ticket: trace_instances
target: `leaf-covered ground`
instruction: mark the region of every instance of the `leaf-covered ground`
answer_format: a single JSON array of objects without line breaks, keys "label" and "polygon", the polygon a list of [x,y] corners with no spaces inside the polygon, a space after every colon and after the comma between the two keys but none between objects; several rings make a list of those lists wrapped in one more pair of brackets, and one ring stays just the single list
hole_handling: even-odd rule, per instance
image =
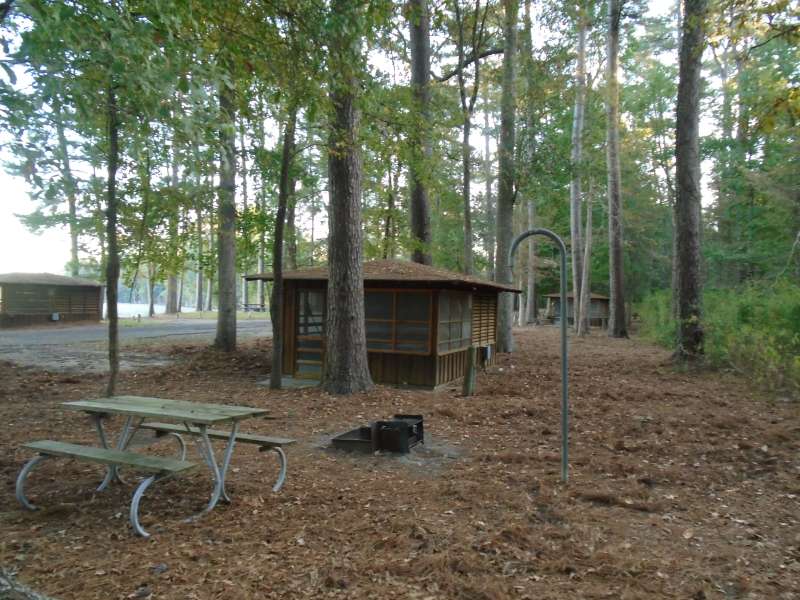
[{"label": "leaf-covered ground", "polygon": [[[0,364],[0,416],[5,431],[0,438],[0,565],[16,570],[21,581],[60,599],[186,598],[190,599],[323,598],[454,598],[473,600],[512,598],[800,598],[800,406],[773,402],[750,389],[747,382],[724,373],[683,374],[672,369],[666,352],[635,340],[610,340],[598,335],[572,343],[571,482],[559,484],[559,380],[557,331],[550,329],[517,331],[518,351],[478,377],[478,395],[464,399],[456,389],[434,393],[383,388],[349,398],[327,396],[315,389],[274,392],[255,385],[268,364],[269,342],[251,343],[231,357],[195,346],[173,347],[174,366],[123,374],[119,392],[266,407],[273,418],[246,423],[247,430],[296,437],[300,442],[289,449],[289,479],[280,494],[270,493],[277,467],[273,456],[238,446],[228,483],[234,502],[189,525],[181,519],[202,507],[212,484],[205,471],[152,487],[143,501],[143,524],[154,533],[149,541],[133,537],[126,518],[131,486],[94,493],[102,471],[98,466],[55,460],[32,473],[30,497],[46,508],[33,514],[22,511],[14,499],[14,477],[30,454],[18,446],[28,440],[47,438],[96,443],[87,417],[61,409],[59,402],[98,395],[103,383],[101,376],[57,375]],[[383,456],[353,457],[326,448],[332,434],[398,412],[423,414],[429,443],[406,458]],[[168,442],[160,442],[149,450],[167,455],[175,452]]]}]

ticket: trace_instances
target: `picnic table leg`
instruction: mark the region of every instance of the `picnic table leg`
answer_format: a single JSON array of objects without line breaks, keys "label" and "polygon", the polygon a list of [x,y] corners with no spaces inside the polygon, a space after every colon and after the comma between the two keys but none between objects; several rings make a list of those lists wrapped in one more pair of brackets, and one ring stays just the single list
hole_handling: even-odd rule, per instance
[{"label": "picnic table leg", "polygon": [[29,474],[36,465],[49,457],[48,455],[40,454],[28,461],[20,472],[17,478],[15,488],[16,499],[28,510],[38,510],[38,507],[31,503],[24,494],[24,485]]},{"label": "picnic table leg", "polygon": [[239,422],[234,422],[229,438],[225,453],[221,472],[222,482],[222,498],[229,504],[231,500],[227,493],[225,486],[225,482],[227,471],[229,467],[239,427]]},{"label": "picnic table leg", "polygon": [[146,539],[151,535],[145,531],[140,524],[138,516],[139,504],[142,497],[147,488],[157,479],[157,475],[152,475],[141,482],[135,491],[132,498],[129,515],[131,524],[135,532]]},{"label": "picnic table leg", "polygon": [[216,505],[223,494],[227,495],[224,490],[224,473],[229,463],[235,441],[235,437],[238,427],[234,425],[225,454],[225,458],[223,462],[223,470],[219,469],[207,431],[207,425],[198,425],[201,455],[202,454],[212,472],[214,480],[214,489],[210,500],[205,509],[187,520],[191,521],[211,511]]},{"label": "picnic table leg", "polygon": [[[145,419],[141,417],[139,422],[133,429],[131,426],[134,416],[128,416],[125,421],[123,428],[117,443],[117,450],[125,450],[135,432]],[[113,481],[124,483],[118,472],[117,465],[108,465],[106,474],[97,491],[103,491]],[[100,415],[93,415],[94,420],[103,448],[108,449],[108,444],[102,424]]]}]

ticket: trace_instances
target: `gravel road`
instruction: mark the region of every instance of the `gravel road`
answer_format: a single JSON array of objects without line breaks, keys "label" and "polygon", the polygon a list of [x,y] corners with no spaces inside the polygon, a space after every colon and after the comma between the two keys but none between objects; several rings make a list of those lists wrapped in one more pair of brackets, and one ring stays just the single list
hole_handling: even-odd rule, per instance
[{"label": "gravel road", "polygon": [[[107,371],[107,326],[103,324],[88,324],[84,325],[68,325],[0,330],[0,360],[7,360],[20,365],[39,367],[52,371],[97,373]],[[121,344],[120,363],[122,369],[134,369],[145,366],[164,365],[170,362],[168,358],[151,352],[138,352],[134,349],[137,343],[146,343],[151,347],[161,339],[168,343],[182,339],[212,342],[216,327],[216,320],[182,319],[160,320],[153,322],[145,322],[141,325],[119,327]],[[237,338],[244,339],[261,336],[271,337],[271,323],[267,320],[240,320],[237,324]]]}]

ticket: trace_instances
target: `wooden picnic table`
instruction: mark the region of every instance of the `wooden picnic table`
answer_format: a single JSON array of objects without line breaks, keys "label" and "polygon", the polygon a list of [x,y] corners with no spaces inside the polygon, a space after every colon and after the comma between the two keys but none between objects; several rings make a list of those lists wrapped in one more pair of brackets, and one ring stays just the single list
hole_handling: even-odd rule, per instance
[{"label": "wooden picnic table", "polygon": [[[51,441],[35,442],[28,445],[30,449],[39,451],[40,455],[27,464],[18,477],[17,496],[26,508],[36,508],[25,499],[22,486],[28,473],[38,461],[47,456],[66,456],[92,462],[100,462],[107,465],[106,475],[98,488],[100,492],[114,481],[122,482],[117,467],[125,465],[148,469],[157,473],[141,482],[134,493],[130,513],[131,524],[138,534],[149,537],[138,521],[138,504],[146,488],[156,479],[187,470],[194,465],[185,462],[186,449],[181,434],[193,436],[198,442],[200,452],[212,475],[214,482],[213,492],[205,510],[189,519],[196,518],[212,510],[221,498],[229,502],[230,498],[225,488],[225,479],[237,438],[240,421],[266,415],[268,411],[250,407],[135,396],[116,396],[91,400],[83,400],[62,403],[65,408],[87,412],[93,420],[102,448],[93,448]],[[144,456],[125,452],[135,433],[139,428],[154,430],[158,434],[175,436],[179,441],[181,450],[180,460]],[[280,446],[295,442],[289,439],[240,434],[238,441],[255,443],[278,452],[281,462],[281,471],[275,491],[282,485],[286,469],[286,458]],[[122,430],[112,451],[103,426],[103,418],[111,415],[125,416]],[[222,464],[218,464],[210,438],[227,438]],[[144,423],[148,418],[180,423],[182,426],[165,423]],[[228,425],[231,431],[209,430],[209,425]]]}]

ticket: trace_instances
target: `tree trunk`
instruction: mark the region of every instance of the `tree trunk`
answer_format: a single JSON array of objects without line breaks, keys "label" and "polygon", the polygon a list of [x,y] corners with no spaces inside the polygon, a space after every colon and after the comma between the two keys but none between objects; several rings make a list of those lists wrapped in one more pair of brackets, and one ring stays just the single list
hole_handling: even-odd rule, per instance
[{"label": "tree trunk", "polygon": [[[241,162],[242,199],[244,212],[248,212],[248,184],[247,179],[248,175],[247,162],[247,154],[245,136],[245,119],[240,117],[239,124]],[[242,276],[241,285],[241,302],[243,306],[249,305],[249,282]],[[246,274],[247,265],[245,265],[245,274]],[[248,239],[248,243],[252,240]]]},{"label": "tree trunk", "polygon": [[583,270],[581,276],[581,286],[580,313],[577,320],[577,335],[584,336],[589,333],[590,328],[591,306],[591,263],[592,241],[592,195],[593,193],[590,182],[590,190],[586,202],[586,227],[584,239],[584,243]]},{"label": "tree trunk", "polygon": [[[527,242],[528,246],[527,283],[526,291],[525,324],[538,323],[538,312],[536,288],[536,245],[532,236]],[[527,204],[527,226],[529,230],[536,227],[536,212],[534,199],[530,198]]]},{"label": "tree trunk", "polygon": [[218,243],[218,314],[215,346],[224,351],[233,351],[236,347],[236,241],[235,237],[236,221],[235,192],[236,167],[235,144],[235,123],[234,90],[223,83],[220,88],[219,99],[222,122],[220,129],[220,142],[222,149],[220,168]]},{"label": "tree trunk", "polygon": [[330,96],[332,108],[328,166],[329,174],[329,233],[328,242],[329,272],[326,327],[327,339],[326,356],[322,387],[329,393],[346,394],[367,390],[373,386],[368,366],[365,327],[361,214],[361,164],[357,138],[358,116],[355,98],[359,88],[355,65],[361,62],[360,33],[363,19],[360,9],[348,0],[334,0],[332,10],[349,24],[348,29],[336,32],[331,42],[331,80]]},{"label": "tree trunk", "polygon": [[486,216],[486,225],[485,248],[487,254],[488,270],[488,278],[494,281],[495,275],[496,212],[492,191],[493,178],[491,154],[490,147],[490,130],[488,92],[487,90],[484,97],[484,167],[485,189],[485,204],[484,208]]},{"label": "tree trunk", "polygon": [[609,244],[609,303],[610,311],[608,333],[611,337],[628,337],[625,313],[624,284],[623,235],[621,188],[621,174],[619,150],[619,80],[618,82],[620,24],[623,0],[609,0],[608,7],[607,72],[607,156]]},{"label": "tree trunk", "polygon": [[118,326],[118,286],[120,266],[117,237],[118,202],[116,190],[116,177],[119,159],[119,127],[116,91],[111,83],[107,90],[106,107],[108,147],[107,172],[106,242],[107,246],[106,265],[106,294],[108,326],[109,377],[106,394],[109,398],[115,394],[119,367]]},{"label": "tree trunk", "polygon": [[155,315],[155,303],[154,290],[156,281],[155,278],[156,269],[153,263],[149,262],[147,266],[148,272],[148,282],[147,286],[148,296],[148,317],[152,319]]},{"label": "tree trunk", "polygon": [[290,101],[286,124],[285,124],[279,185],[278,204],[275,223],[275,232],[273,244],[273,283],[271,301],[272,338],[273,344],[270,379],[270,389],[281,389],[283,354],[283,333],[282,322],[284,295],[283,287],[283,257],[284,233],[286,222],[287,203],[290,193],[290,176],[291,166],[295,150],[295,137],[297,110],[294,100]]},{"label": "tree trunk", "polygon": [[705,23],[708,7],[708,0],[685,0],[679,64],[679,79],[676,115],[676,201],[675,209],[677,230],[678,277],[678,305],[679,335],[676,359],[693,361],[702,357],[704,333],[702,325],[702,288],[700,267],[701,193],[701,160],[699,150],[699,120],[702,56],[705,45]]},{"label": "tree trunk", "polygon": [[[538,300],[536,290],[536,236],[527,239],[527,281],[525,315],[525,324],[538,323]],[[529,97],[536,84],[534,73],[531,10],[531,0],[526,0],[524,16],[524,36],[522,44],[522,50],[524,57],[522,64],[526,72],[526,86]],[[531,170],[536,157],[535,132],[537,116],[535,110],[535,105],[529,98],[526,109],[526,137],[525,144],[527,163],[525,167]],[[535,198],[531,192],[527,202],[527,230],[533,229],[536,225],[536,205]]]},{"label": "tree trunk", "polygon": [[[578,9],[578,33],[575,86],[575,99],[573,117],[571,144],[571,165],[572,173],[570,185],[570,227],[573,294],[573,323],[577,329],[577,323],[581,293],[582,258],[583,244],[582,240],[581,207],[582,192],[581,187],[581,180],[583,168],[582,143],[585,110],[586,92],[586,74],[585,69],[586,55],[587,19],[585,3],[581,3]],[[568,318],[566,309],[564,309],[564,318]]]},{"label": "tree trunk", "polygon": [[196,286],[195,307],[198,312],[202,311],[204,307],[204,282],[202,261],[203,247],[202,209],[199,205],[199,199],[196,204],[196,213],[197,259]]},{"label": "tree trunk", "polygon": [[213,297],[215,281],[215,275],[213,272],[208,275],[207,280],[206,292],[205,307],[205,311],[209,312],[213,311],[214,304],[213,301]]},{"label": "tree trunk", "polygon": [[79,276],[78,241],[77,202],[77,188],[71,168],[68,143],[65,134],[60,102],[55,102],[54,107],[54,116],[57,134],[62,176],[64,180],[68,205],[68,220],[70,239],[70,259],[69,268],[71,276],[75,277]]},{"label": "tree trunk", "polygon": [[[499,186],[497,204],[497,231],[496,282],[512,284],[512,272],[507,258],[513,235],[513,220],[515,168],[514,160],[515,146],[515,113],[516,47],[518,4],[517,0],[503,0],[505,16],[504,21],[504,40],[503,69],[501,99],[501,127],[499,149]],[[513,320],[513,295],[509,293],[501,293],[498,300],[498,319],[497,348],[498,352],[513,352],[512,326]]]},{"label": "tree trunk", "polygon": [[393,169],[393,162],[390,157],[390,162],[388,176],[389,182],[388,182],[387,205],[384,221],[382,259],[394,258],[394,229],[395,231],[394,219],[396,199],[396,182],[397,178],[394,174]]},{"label": "tree trunk", "polygon": [[471,120],[471,115],[467,113],[464,116],[464,121],[462,131],[462,194],[464,234],[463,245],[463,272],[468,275],[472,274],[474,269],[473,262],[473,241],[471,207],[471,149],[470,142]]},{"label": "tree trunk", "polygon": [[431,155],[430,128],[430,41],[428,0],[409,0],[408,8],[411,43],[411,79],[415,105],[415,118],[410,139],[412,155],[409,165],[409,174],[411,193],[410,219],[413,248],[412,261],[424,264],[432,265],[431,248],[430,211],[427,184],[427,169]]}]

